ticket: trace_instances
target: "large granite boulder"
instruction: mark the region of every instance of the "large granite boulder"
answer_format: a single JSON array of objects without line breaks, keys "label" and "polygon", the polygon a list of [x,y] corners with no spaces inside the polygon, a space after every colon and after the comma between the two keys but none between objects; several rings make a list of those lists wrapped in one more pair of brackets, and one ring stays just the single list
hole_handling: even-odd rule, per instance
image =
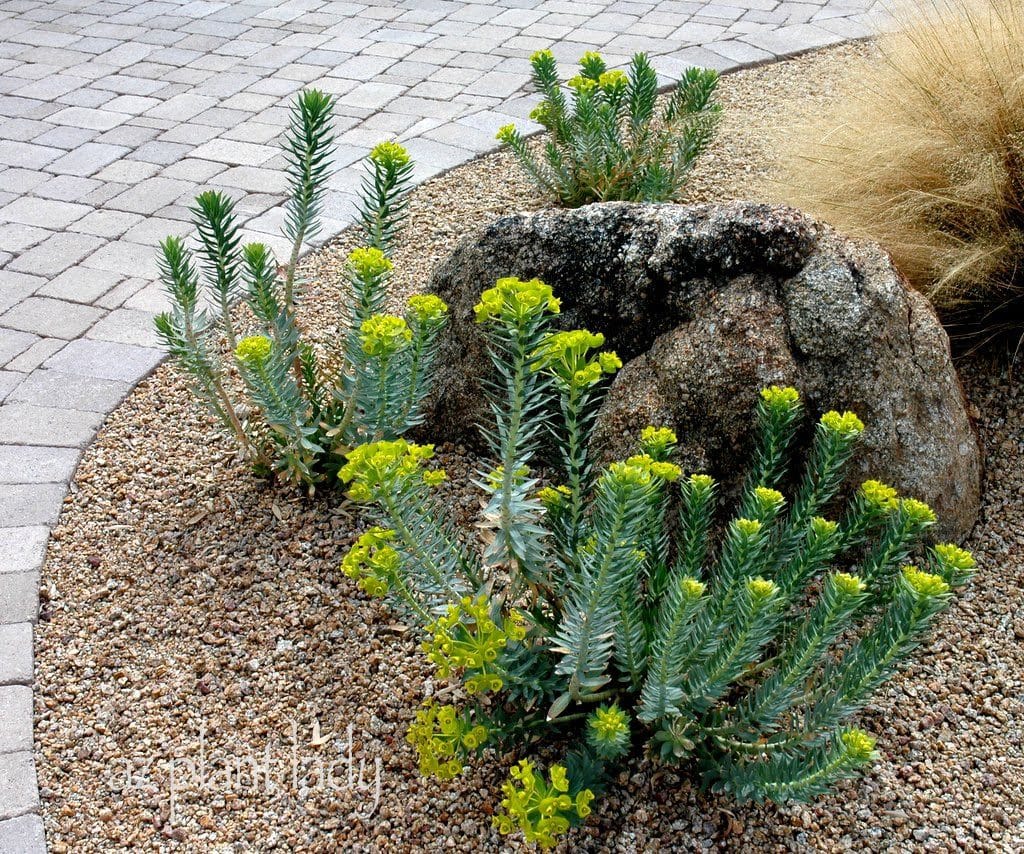
[{"label": "large granite boulder", "polygon": [[505,216],[465,240],[435,273],[431,289],[451,304],[452,319],[441,346],[439,383],[428,408],[430,431],[436,438],[472,441],[476,424],[486,418],[480,381],[489,364],[471,311],[481,291],[502,276],[539,277],[562,299],[561,328],[585,327],[602,333],[624,361],[599,415],[594,440],[595,450],[605,458],[627,454],[646,424],[671,425],[681,437],[684,465],[716,475],[728,489],[739,483],[749,457],[751,416],[757,390],[770,383],[790,384],[801,390],[807,403],[806,443],[812,418],[831,408],[855,410],[868,426],[850,480],[876,477],[930,503],[940,516],[939,536],[963,537],[975,522],[980,496],[980,457],[945,333],[926,299],[910,289],[882,250],[850,241],[792,209],[751,203],[689,206],[612,203],[571,210]]}]

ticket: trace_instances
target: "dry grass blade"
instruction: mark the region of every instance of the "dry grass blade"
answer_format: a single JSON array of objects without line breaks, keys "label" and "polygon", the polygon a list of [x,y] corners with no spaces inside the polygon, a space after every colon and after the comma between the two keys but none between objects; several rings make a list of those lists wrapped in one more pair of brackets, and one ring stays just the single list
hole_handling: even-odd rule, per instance
[{"label": "dry grass blade", "polygon": [[855,236],[873,239],[887,248],[914,286],[926,293],[956,331],[967,328],[988,338],[1002,329],[1024,327],[1024,0],[946,0],[904,17],[899,30],[879,40],[880,57],[853,68],[835,105],[814,115],[806,125],[788,133],[784,144],[782,191],[785,200]]}]

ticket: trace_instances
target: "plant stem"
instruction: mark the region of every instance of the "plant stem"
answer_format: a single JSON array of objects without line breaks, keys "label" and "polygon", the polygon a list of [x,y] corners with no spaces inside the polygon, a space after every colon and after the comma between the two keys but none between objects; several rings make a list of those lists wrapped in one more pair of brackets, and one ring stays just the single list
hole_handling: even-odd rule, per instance
[{"label": "plant stem", "polygon": [[221,400],[226,414],[237,439],[249,455],[253,463],[264,464],[268,461],[263,453],[255,450],[240,421],[230,399],[222,385],[216,378],[211,376],[211,381],[218,396]]},{"label": "plant stem", "polygon": [[583,402],[580,390],[576,384],[571,383],[565,401],[565,410],[567,437],[567,446],[564,456],[567,470],[568,486],[571,492],[569,511],[570,530],[569,543],[570,553],[575,556],[583,513],[584,488],[583,475],[586,463],[586,452],[579,423]]},{"label": "plant stem", "polygon": [[403,542],[410,553],[430,574],[433,580],[439,588],[444,590],[450,601],[457,601],[459,597],[459,592],[452,589],[446,580],[443,573],[429,554],[422,548],[421,540],[417,538],[407,526],[390,492],[384,492],[379,499],[387,512],[390,521],[401,537]]},{"label": "plant stem", "polygon": [[414,339],[410,364],[408,380],[408,395],[396,423],[402,427],[406,425],[416,403],[417,388],[420,381],[419,377],[423,355],[426,344],[426,337],[418,334]]},{"label": "plant stem", "polygon": [[516,472],[515,467],[518,460],[518,449],[526,375],[528,368],[524,329],[518,328],[515,342],[516,350],[509,401],[511,409],[502,455],[502,477],[499,510],[499,535],[502,539],[505,555],[519,572],[513,572],[510,587],[512,593],[520,589],[524,582],[521,576],[525,575],[523,562],[515,552],[510,533],[515,521],[515,516],[512,506]]},{"label": "plant stem", "polygon": [[356,371],[355,376],[348,399],[343,402],[344,412],[343,416],[337,428],[337,434],[343,442],[347,441],[346,436],[347,432],[355,414],[357,398],[360,390],[360,372]]},{"label": "plant stem", "polygon": [[390,361],[388,355],[383,355],[379,358],[377,392],[377,404],[378,408],[375,420],[375,438],[382,438],[385,434],[386,422],[388,411],[388,395],[387,384]]},{"label": "plant stem", "polygon": [[431,616],[415,598],[410,590],[397,572],[389,574],[390,579],[399,592],[403,600],[416,614],[422,622],[422,626],[426,626],[434,621]]}]

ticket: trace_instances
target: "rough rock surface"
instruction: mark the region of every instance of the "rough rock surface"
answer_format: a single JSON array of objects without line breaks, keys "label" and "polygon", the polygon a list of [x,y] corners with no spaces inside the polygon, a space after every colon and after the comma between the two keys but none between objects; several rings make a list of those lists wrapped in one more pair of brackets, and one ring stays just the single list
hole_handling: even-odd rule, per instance
[{"label": "rough rock surface", "polygon": [[771,383],[792,384],[804,392],[809,418],[831,408],[855,410],[868,425],[850,480],[876,476],[933,505],[941,519],[937,535],[963,537],[975,523],[980,497],[980,455],[959,381],[951,363],[948,339],[925,298],[912,291],[879,248],[852,242],[790,208],[749,203],[688,206],[613,203],[574,210],[505,216],[462,242],[435,274],[430,288],[451,303],[453,319],[442,345],[440,378],[430,409],[431,434],[439,439],[472,440],[475,424],[485,417],[479,381],[489,364],[471,311],[480,291],[501,276],[538,277],[551,285],[563,302],[558,326],[601,331],[626,363],[614,382],[598,419],[594,444],[604,458],[628,453],[640,429],[649,423],[673,426],[681,437],[685,464],[715,474],[728,488],[739,482],[748,456],[752,406],[757,389]]}]

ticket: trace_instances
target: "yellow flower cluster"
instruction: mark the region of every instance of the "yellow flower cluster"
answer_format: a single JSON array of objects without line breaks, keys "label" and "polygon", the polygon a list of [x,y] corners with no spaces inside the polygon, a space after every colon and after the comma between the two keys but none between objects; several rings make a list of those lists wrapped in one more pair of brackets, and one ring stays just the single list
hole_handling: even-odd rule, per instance
[{"label": "yellow flower cluster", "polygon": [[627,485],[645,486],[651,482],[652,474],[649,468],[626,461],[611,463],[603,476],[621,486]]},{"label": "yellow flower cluster", "polygon": [[847,756],[854,761],[863,762],[874,758],[874,751],[877,740],[861,729],[850,729],[843,732],[840,738]]},{"label": "yellow flower cluster", "polygon": [[578,74],[566,81],[566,85],[571,89],[578,94],[585,94],[589,93],[598,87],[598,82],[593,79],[580,74]]},{"label": "yellow flower cluster", "polygon": [[910,521],[915,524],[922,525],[926,525],[933,524],[936,520],[935,514],[928,504],[919,500],[911,498],[904,498],[899,501],[898,507],[900,512]]},{"label": "yellow flower cluster", "polygon": [[436,486],[446,481],[447,479],[447,472],[441,468],[437,470],[430,470],[424,471],[422,476],[423,482],[429,486]]},{"label": "yellow flower cluster", "polygon": [[392,579],[398,571],[400,560],[398,552],[388,544],[394,539],[395,532],[381,527],[373,527],[360,537],[341,562],[341,570],[348,577],[357,581],[359,587],[369,595],[382,597],[388,593]]},{"label": "yellow flower cluster", "polygon": [[593,359],[588,357],[590,350],[603,346],[605,340],[602,334],[595,334],[583,329],[550,333],[534,354],[534,370],[545,370],[554,376],[565,387],[583,389],[595,385],[605,374],[612,374],[622,367],[622,362],[614,351],[599,352]]},{"label": "yellow flower cluster", "polygon": [[374,357],[388,357],[395,354],[411,342],[412,332],[404,319],[396,316],[378,314],[370,317],[363,321],[360,327],[360,340],[363,351],[366,355]]},{"label": "yellow flower cluster", "polygon": [[646,453],[658,460],[665,460],[678,441],[676,434],[670,428],[649,426],[643,429],[641,433],[641,446]]},{"label": "yellow flower cluster", "polygon": [[393,267],[392,263],[379,248],[366,246],[354,249],[347,258],[348,263],[354,272],[362,279],[373,279],[391,271]]},{"label": "yellow flower cluster", "polygon": [[411,443],[403,439],[362,444],[346,454],[347,463],[339,471],[340,480],[350,484],[349,497],[357,502],[368,502],[379,492],[390,492],[396,481],[415,476],[430,484],[437,475],[422,471],[422,464],[434,456],[434,446]]},{"label": "yellow flower cluster", "polygon": [[550,287],[537,279],[526,281],[513,277],[498,279],[495,286],[481,293],[481,300],[474,308],[476,322],[483,323],[490,320],[509,321],[519,324],[538,317],[546,311],[556,314],[560,312],[560,301],[554,297]]},{"label": "yellow flower cluster", "polygon": [[828,411],[821,416],[820,423],[827,429],[844,437],[851,438],[860,434],[864,429],[864,423],[853,413],[848,411],[841,413],[834,411]]},{"label": "yellow flower cluster", "polygon": [[954,544],[937,544],[934,548],[934,552],[943,565],[960,572],[970,572],[975,568],[976,564],[974,557],[970,552]]},{"label": "yellow flower cluster", "polygon": [[644,471],[654,478],[669,482],[676,482],[682,474],[680,467],[672,463],[658,460],[648,454],[642,454],[631,457],[626,461],[627,465],[634,466]]},{"label": "yellow flower cluster", "polygon": [[406,148],[397,142],[391,141],[384,141],[374,146],[369,155],[371,161],[387,168],[397,168],[408,164],[411,158]]},{"label": "yellow flower cluster", "polygon": [[548,511],[556,510],[564,504],[565,500],[571,497],[572,493],[568,487],[563,485],[559,485],[554,487],[543,487],[536,493],[536,497]]},{"label": "yellow flower cluster", "polygon": [[700,492],[705,492],[711,489],[714,484],[714,479],[710,476],[706,474],[692,474],[688,480],[691,488]]},{"label": "yellow flower cluster", "polygon": [[522,760],[510,772],[510,780],[503,784],[504,797],[500,803],[504,811],[493,818],[493,825],[503,834],[509,834],[517,827],[522,831],[527,842],[548,849],[557,843],[556,837],[566,832],[573,821],[585,819],[590,813],[594,793],[588,789],[581,790],[574,798],[569,795],[569,783],[564,765],[552,765],[549,771],[550,783],[535,773],[532,764],[527,760]]},{"label": "yellow flower cluster", "polygon": [[914,566],[904,566],[901,571],[903,578],[911,590],[920,597],[926,597],[940,596],[949,592],[949,584],[938,575],[925,572]]},{"label": "yellow flower cluster", "polygon": [[920,531],[935,523],[936,515],[929,505],[917,499],[900,497],[896,489],[882,482],[875,480],[867,480],[862,483],[857,494],[857,511],[861,517],[857,523],[866,526],[872,519],[890,516],[889,524],[906,527],[908,531]]},{"label": "yellow flower cluster", "polygon": [[629,723],[627,715],[616,705],[599,707],[590,718],[589,725],[600,740],[609,741],[616,739],[624,733],[629,733]]},{"label": "yellow flower cluster", "polygon": [[598,754],[605,759],[612,759],[622,755],[629,749],[630,729],[629,716],[615,704],[610,706],[602,705],[587,717],[587,739]]},{"label": "yellow flower cluster", "polygon": [[838,524],[834,521],[828,520],[821,517],[812,517],[810,525],[811,532],[820,539],[826,539],[832,537],[838,529]]},{"label": "yellow flower cluster", "polygon": [[628,78],[625,72],[621,70],[610,70],[601,74],[598,79],[598,84],[602,91],[608,94],[617,94],[624,90],[628,84]]},{"label": "yellow flower cluster", "polygon": [[932,555],[936,564],[936,571],[952,586],[957,586],[967,581],[974,572],[976,567],[975,559],[970,552],[952,543],[934,545]]},{"label": "yellow flower cluster", "polygon": [[270,339],[262,335],[253,335],[241,339],[236,346],[235,353],[236,359],[244,364],[259,364],[268,358],[271,352],[272,346]]},{"label": "yellow flower cluster", "polygon": [[453,705],[440,706],[432,700],[417,712],[416,720],[408,729],[406,740],[417,749],[419,757],[419,770],[424,776],[435,775],[443,780],[451,779],[463,772],[463,758],[467,751],[475,750],[484,745],[490,735],[483,725],[475,725],[458,714]]},{"label": "yellow flower cluster", "polygon": [[878,509],[887,511],[895,509],[898,504],[898,493],[893,487],[876,480],[866,480],[860,487],[861,496],[871,505]]},{"label": "yellow flower cluster", "polygon": [[759,576],[747,580],[747,588],[750,594],[753,599],[762,602],[772,598],[778,591],[778,586],[772,581]]},{"label": "yellow flower cluster", "polygon": [[464,672],[464,682],[468,693],[475,694],[499,691],[504,685],[500,669],[493,665],[509,641],[520,641],[525,638],[527,630],[525,619],[521,613],[513,609],[500,626],[491,618],[489,601],[484,595],[474,599],[465,596],[458,604],[449,605],[446,613],[425,629],[431,637],[421,645],[431,663],[435,664],[439,677],[446,678],[457,672]]},{"label": "yellow flower cluster", "polygon": [[[553,115],[551,103],[545,100],[538,104],[529,114],[529,118],[533,121],[545,127],[548,127]],[[501,130],[507,128],[511,128],[514,132],[514,125],[504,125],[499,131],[498,139],[501,139]]]},{"label": "yellow flower cluster", "polygon": [[733,521],[732,526],[739,534],[746,538],[753,538],[759,535],[762,528],[762,524],[759,520],[740,518]]},{"label": "yellow flower cluster", "polygon": [[782,506],[785,500],[781,492],[777,490],[759,486],[754,490],[754,497],[759,513],[766,515],[774,512]]},{"label": "yellow flower cluster", "polygon": [[411,296],[407,305],[410,316],[421,326],[434,326],[444,319],[448,311],[448,306],[443,300],[435,295],[428,294]]},{"label": "yellow flower cluster", "polygon": [[777,410],[782,410],[789,409],[799,403],[800,399],[799,393],[794,387],[773,385],[761,390],[760,394],[763,401],[767,404],[770,409]]},{"label": "yellow flower cluster", "polygon": [[[511,144],[517,136],[517,132],[514,124],[510,123],[500,127],[495,135],[496,139],[506,145]],[[530,117],[539,123],[542,123],[540,116],[540,106],[530,113]],[[537,116],[533,115],[537,112]]]},{"label": "yellow flower cluster", "polygon": [[859,596],[866,588],[864,581],[858,576],[843,572],[837,572],[832,575],[832,579],[836,589],[840,592],[848,596]]}]

